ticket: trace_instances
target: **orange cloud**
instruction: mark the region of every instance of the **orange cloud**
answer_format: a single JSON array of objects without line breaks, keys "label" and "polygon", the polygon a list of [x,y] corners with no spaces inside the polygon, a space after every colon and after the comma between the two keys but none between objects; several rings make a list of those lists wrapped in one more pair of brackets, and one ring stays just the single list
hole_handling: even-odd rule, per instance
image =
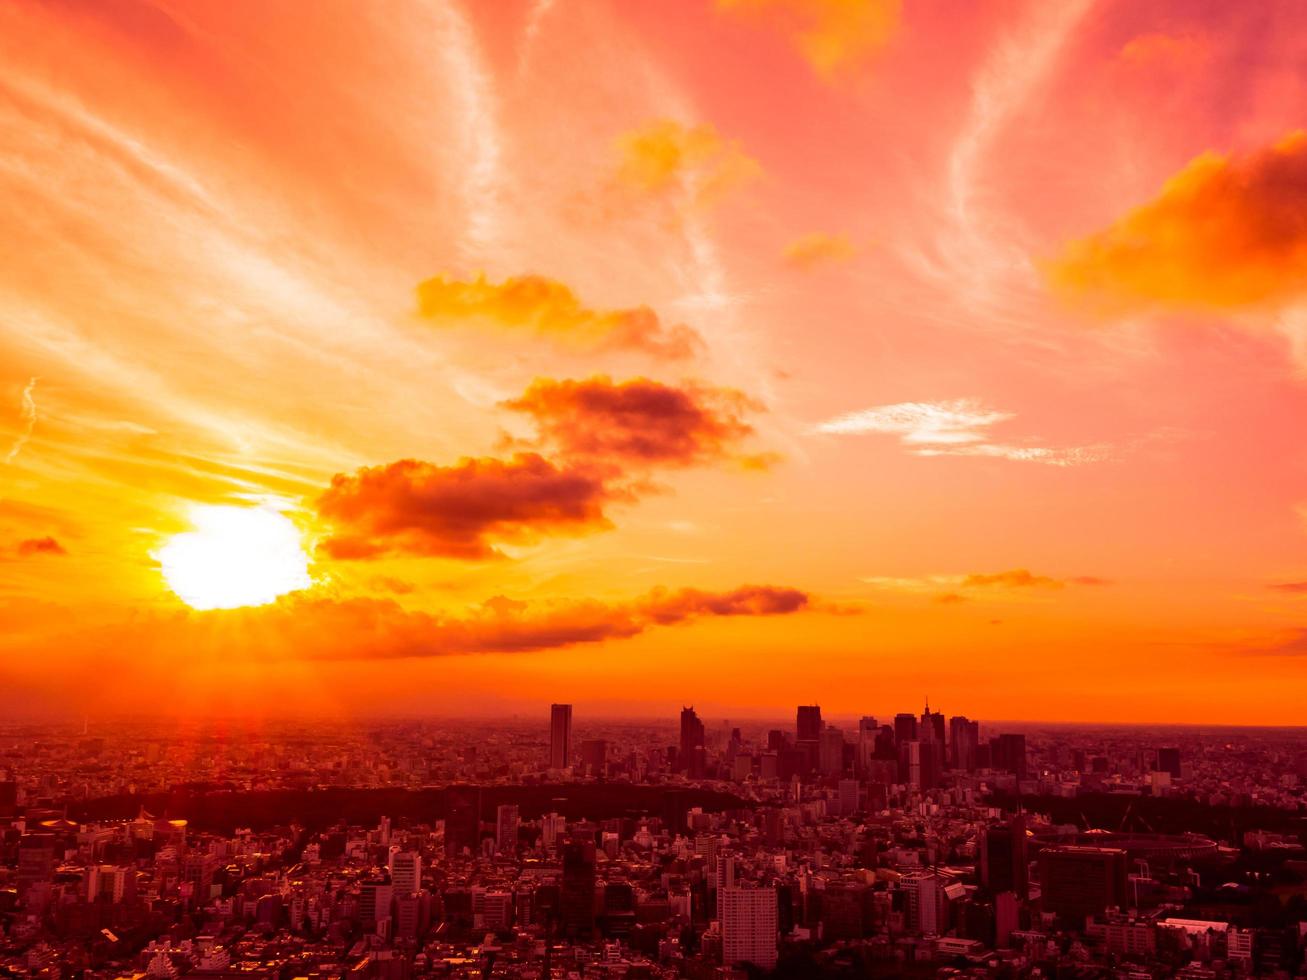
[{"label": "orange cloud", "polygon": [[967,575],[961,583],[962,587],[1039,588],[1062,588],[1065,582],[1048,576],[1032,574],[1028,569],[1020,568],[989,574],[980,573]]},{"label": "orange cloud", "polygon": [[563,283],[537,275],[511,277],[496,285],[482,275],[468,282],[437,277],[422,282],[417,286],[418,314],[442,325],[470,321],[507,329],[527,331],[562,346],[591,350],[637,350],[663,358],[676,359],[690,357],[703,342],[697,332],[682,324],[667,325],[647,306],[611,311],[597,311],[584,306],[572,290]]},{"label": "orange cloud", "polygon": [[20,556],[25,557],[40,555],[50,555],[63,556],[67,554],[66,549],[54,538],[50,536],[23,540],[17,544],[17,552]]},{"label": "orange cloud", "polygon": [[784,257],[789,264],[801,269],[809,269],[818,264],[847,261],[855,255],[857,250],[846,235],[815,232],[803,236],[790,243],[784,250]]},{"label": "orange cloud", "polygon": [[536,379],[521,397],[503,403],[507,408],[530,415],[538,425],[542,441],[556,447],[564,457],[623,464],[686,466],[706,461],[730,458],[732,447],[754,430],[740,418],[743,412],[757,407],[738,391],[691,385],[676,387],[642,377],[617,384],[603,375],[581,381]]},{"label": "orange cloud", "polygon": [[1159,196],[1098,233],[1070,243],[1045,270],[1052,287],[1068,296],[1107,311],[1156,306],[1179,308],[1222,309],[1279,304],[1302,297],[1307,281],[1307,135],[1298,132],[1263,150],[1242,156],[1200,155],[1165,184]]},{"label": "orange cloud", "polygon": [[528,544],[547,535],[578,535],[611,527],[602,507],[613,497],[598,474],[586,470],[559,466],[535,453],[520,453],[510,459],[466,458],[448,467],[410,459],[338,475],[316,503],[319,514],[335,528],[321,547],[333,558],[373,558],[393,552],[476,560],[501,556],[493,543]]},{"label": "orange cloud", "polygon": [[829,79],[847,70],[864,65],[883,49],[896,33],[901,19],[901,0],[717,0],[719,9],[741,12],[770,19],[789,35],[800,52],[818,74]]},{"label": "orange cloud", "polygon": [[[172,655],[181,648],[196,656],[239,657],[257,661],[395,659],[501,653],[527,653],[630,638],[652,629],[715,617],[790,615],[808,609],[811,597],[796,588],[765,586],[746,586],[724,593],[657,589],[633,599],[615,602],[557,599],[533,604],[498,596],[461,611],[426,612],[407,609],[391,598],[330,599],[303,593],[289,595],[268,606],[142,617],[97,631],[95,646],[117,643],[145,653]],[[82,646],[66,636],[70,649]]]},{"label": "orange cloud", "polygon": [[724,138],[709,124],[687,126],[677,121],[664,119],[653,122],[643,128],[623,135],[617,140],[621,158],[616,177],[619,185],[647,196],[685,198],[693,207],[711,204],[728,192],[762,175],[762,166],[737,141]]}]

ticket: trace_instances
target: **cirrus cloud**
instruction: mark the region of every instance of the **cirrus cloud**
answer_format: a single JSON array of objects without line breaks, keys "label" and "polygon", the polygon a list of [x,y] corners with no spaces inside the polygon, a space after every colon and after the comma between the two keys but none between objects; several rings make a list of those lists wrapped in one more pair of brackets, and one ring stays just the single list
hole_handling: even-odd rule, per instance
[{"label": "cirrus cloud", "polygon": [[1015,444],[991,440],[988,430],[993,426],[1014,419],[1016,414],[989,408],[974,398],[935,402],[903,402],[847,413],[816,424],[815,432],[840,435],[884,434],[897,436],[913,455],[926,457],[941,456],[985,457],[1069,467],[1109,459],[1112,453],[1111,447],[1103,444],[1062,448]]},{"label": "cirrus cloud", "polygon": [[829,79],[870,61],[895,36],[901,17],[901,0],[717,0],[719,9],[739,12],[772,21],[788,34],[799,51],[817,73]]}]

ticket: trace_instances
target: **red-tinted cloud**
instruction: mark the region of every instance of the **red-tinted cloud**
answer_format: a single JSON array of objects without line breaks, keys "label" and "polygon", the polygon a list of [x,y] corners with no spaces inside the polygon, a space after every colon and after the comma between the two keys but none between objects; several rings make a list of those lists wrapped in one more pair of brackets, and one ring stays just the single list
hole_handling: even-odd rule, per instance
[{"label": "red-tinted cloud", "polygon": [[49,555],[62,556],[67,554],[66,549],[54,538],[50,536],[40,537],[41,538],[27,539],[19,542],[17,546],[17,553],[23,557],[42,555]]},{"label": "red-tinted cloud", "polygon": [[494,544],[527,544],[549,535],[578,535],[611,527],[603,507],[614,496],[598,474],[583,468],[560,466],[535,453],[519,453],[507,460],[491,458],[465,459],[448,467],[410,459],[337,475],[317,503],[318,512],[334,528],[322,547],[335,558],[371,558],[392,552],[466,559],[485,559],[499,556]]},{"label": "red-tinted cloud", "polygon": [[783,615],[800,611],[809,605],[810,597],[806,593],[794,588],[750,585],[723,593],[710,593],[692,589],[682,589],[678,591],[654,590],[639,606],[642,614],[654,622],[664,625],[702,616]]},{"label": "red-tinted cloud", "polygon": [[644,378],[617,383],[601,375],[583,381],[536,379],[522,396],[504,403],[507,408],[530,415],[537,424],[542,442],[556,448],[562,456],[622,466],[684,466],[731,457],[734,446],[753,431],[741,415],[756,407],[738,391],[691,385],[677,387]]},{"label": "red-tinted cloud", "polygon": [[980,573],[968,575],[961,584],[964,587],[1034,588],[1063,588],[1064,581],[1047,576],[1034,574],[1023,568],[994,573]]},{"label": "red-tinted cloud", "polygon": [[483,324],[504,329],[526,331],[561,346],[587,350],[635,349],[662,358],[679,359],[691,356],[702,342],[697,332],[682,324],[666,324],[647,306],[615,310],[595,310],[584,306],[572,290],[563,283],[540,276],[530,275],[506,278],[502,283],[489,282],[484,276],[465,281],[437,277],[421,282],[417,288],[419,314],[440,325]]},{"label": "red-tinted cloud", "polygon": [[1185,308],[1228,309],[1261,305],[1277,305],[1302,299],[1307,281],[1307,134],[1298,132],[1260,151],[1243,156],[1201,155],[1169,180],[1156,198],[1124,216],[1104,230],[1069,244],[1047,270],[1053,285],[1068,294],[1107,309],[1128,309],[1158,305]]}]

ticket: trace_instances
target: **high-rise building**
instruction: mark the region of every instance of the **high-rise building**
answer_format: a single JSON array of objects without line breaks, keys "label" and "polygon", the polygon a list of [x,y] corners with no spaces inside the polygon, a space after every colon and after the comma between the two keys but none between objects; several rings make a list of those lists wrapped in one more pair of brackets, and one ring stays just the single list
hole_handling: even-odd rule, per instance
[{"label": "high-rise building", "polygon": [[474,853],[479,849],[481,796],[479,786],[450,786],[444,791],[445,807],[445,840],[447,852],[452,855],[460,853],[466,848]]},{"label": "high-rise building", "polygon": [[857,752],[857,771],[861,774],[866,774],[869,762],[875,757],[876,745],[876,740],[879,733],[879,726],[876,718],[871,716],[864,716],[859,720],[858,729]]},{"label": "high-rise building", "polygon": [[1071,921],[1082,922],[1087,916],[1103,914],[1109,908],[1125,908],[1127,904],[1127,851],[1115,848],[1101,848],[1070,845],[1043,848],[1039,856],[1041,899],[1044,910]]},{"label": "high-rise building", "polygon": [[593,934],[596,891],[595,886],[595,848],[593,840],[569,836],[562,845],[562,879],[560,901],[560,916],[563,935],[569,938],[587,938]]},{"label": "high-rise building", "polygon": [[933,870],[923,870],[904,875],[899,885],[907,893],[907,920],[909,929],[922,936],[942,935],[948,930],[948,910],[949,896],[946,889],[956,880]]},{"label": "high-rise building", "polygon": [[558,770],[567,769],[571,764],[571,750],[572,706],[568,704],[552,704],[551,710],[549,768]]},{"label": "high-rise building", "polygon": [[796,718],[796,741],[814,741],[818,739],[824,726],[822,721],[820,705],[801,705],[797,707]]},{"label": "high-rise building", "polygon": [[979,744],[979,724],[962,716],[955,716],[949,720],[949,768],[973,773],[977,767],[977,751]]},{"label": "high-rise building", "polygon": [[396,895],[410,895],[417,892],[421,886],[421,873],[422,863],[420,855],[413,851],[391,851],[390,866],[391,881]]},{"label": "high-rise building", "polygon": [[1179,748],[1169,747],[1171,748],[1158,748],[1157,753],[1157,770],[1168,773],[1174,778],[1180,778],[1181,772],[1181,757]]},{"label": "high-rise building", "polygon": [[693,707],[683,707],[680,717],[680,746],[678,756],[678,762],[681,768],[693,777],[700,777],[704,774],[701,770],[705,740],[705,727]]},{"label": "high-rise building", "polygon": [[916,740],[918,736],[918,721],[915,715],[908,713],[900,713],[895,716],[894,725],[894,734],[896,742],[900,744],[904,742]]},{"label": "high-rise building", "polygon": [[945,718],[941,712],[931,712],[927,698],[920,720],[918,736],[921,740],[929,742],[937,742],[942,746],[945,742]]},{"label": "high-rise building", "polygon": [[943,744],[935,741],[911,740],[899,744],[899,760],[900,780],[917,789],[926,790],[935,788],[939,785],[942,770]]},{"label": "high-rise building", "polygon": [[580,759],[582,767],[588,774],[601,776],[605,774],[607,759],[607,741],[602,739],[582,740],[580,748]]},{"label": "high-rise building", "polygon": [[723,962],[729,966],[746,963],[765,970],[774,969],[777,958],[777,892],[772,888],[729,887],[722,890],[720,896],[720,918]]},{"label": "high-rise building", "polygon": [[1006,823],[987,827],[982,834],[979,850],[981,882],[993,893],[1012,892],[1023,902],[1028,896],[1028,845],[1024,817],[1019,814]]},{"label": "high-rise building", "polygon": [[993,768],[1013,773],[1021,780],[1027,776],[1027,756],[1025,734],[1001,734],[990,741]]},{"label": "high-rise building", "polygon": [[508,854],[515,853],[518,845],[518,834],[520,823],[519,806],[511,804],[498,805],[496,816],[496,835],[495,840],[497,852]]},{"label": "high-rise building", "polygon": [[845,740],[841,730],[833,726],[828,726],[823,729],[818,739],[818,769],[824,775],[838,775],[844,773],[844,758]]}]

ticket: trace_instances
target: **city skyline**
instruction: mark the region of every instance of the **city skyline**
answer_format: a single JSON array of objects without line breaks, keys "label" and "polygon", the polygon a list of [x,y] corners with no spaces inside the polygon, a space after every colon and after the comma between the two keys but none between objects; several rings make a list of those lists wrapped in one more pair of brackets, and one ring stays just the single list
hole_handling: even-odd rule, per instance
[{"label": "city skyline", "polygon": [[0,233],[8,246],[0,283],[0,715],[42,722],[116,719],[526,717],[552,701],[606,717],[671,718],[692,696],[701,720],[782,716],[798,698],[845,719],[930,697],[980,717],[1032,722],[1300,725],[1307,670],[1307,475],[1300,431],[1307,407],[1307,140],[1301,108],[1307,19],[1291,0],[1260,3],[949,0],[525,0],[286,5],[179,0],[108,0],[87,4],[10,4],[0,11]]}]

